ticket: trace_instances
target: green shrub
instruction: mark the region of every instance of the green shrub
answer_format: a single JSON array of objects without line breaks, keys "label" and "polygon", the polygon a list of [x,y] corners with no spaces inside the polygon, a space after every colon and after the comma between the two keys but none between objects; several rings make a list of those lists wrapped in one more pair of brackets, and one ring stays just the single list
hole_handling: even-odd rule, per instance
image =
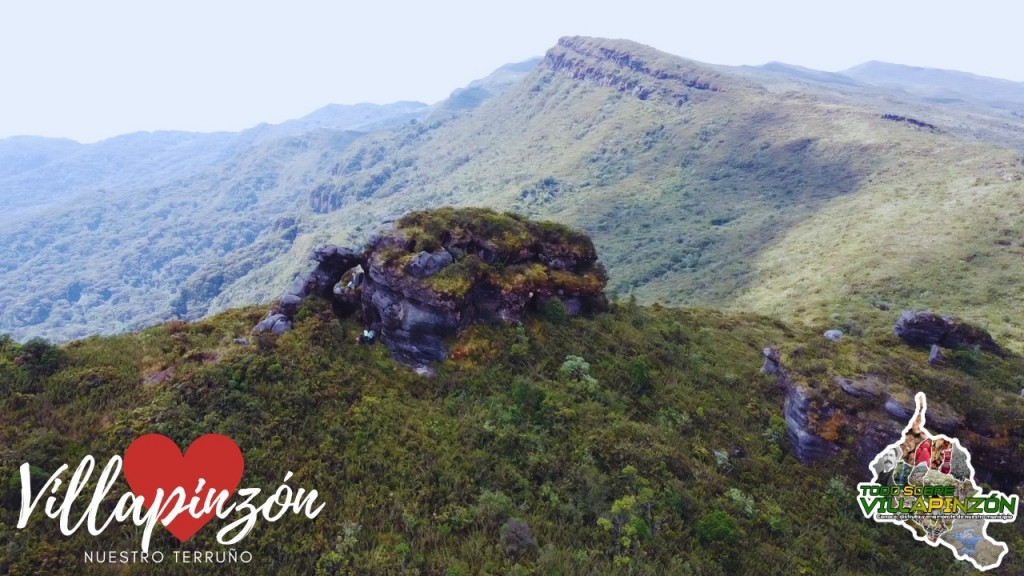
[{"label": "green shrub", "polygon": [[510,517],[515,508],[514,504],[510,497],[500,491],[496,491],[484,490],[478,498],[476,509],[476,516],[478,521],[485,525],[497,526],[503,523]]},{"label": "green shrub", "polygon": [[574,381],[582,384],[589,390],[596,389],[598,382],[596,379],[589,375],[590,364],[581,357],[570,355],[565,357],[565,360],[561,366],[560,371],[563,375]]},{"label": "green shrub", "polygon": [[30,340],[21,346],[21,358],[24,366],[34,378],[47,377],[57,372],[63,364],[65,356],[60,348],[51,344],[46,339],[35,338]]},{"label": "green shrub", "polygon": [[739,539],[739,533],[734,519],[728,514],[722,511],[714,511],[700,518],[695,527],[698,537],[705,542],[717,542],[732,543]]},{"label": "green shrub", "polygon": [[648,395],[652,390],[652,378],[647,364],[641,359],[635,358],[629,362],[627,369],[632,387],[633,393],[637,395]]},{"label": "green shrub", "polygon": [[563,325],[567,323],[568,319],[568,312],[563,302],[557,298],[550,298],[541,305],[540,312],[541,317],[552,324],[559,325]]}]

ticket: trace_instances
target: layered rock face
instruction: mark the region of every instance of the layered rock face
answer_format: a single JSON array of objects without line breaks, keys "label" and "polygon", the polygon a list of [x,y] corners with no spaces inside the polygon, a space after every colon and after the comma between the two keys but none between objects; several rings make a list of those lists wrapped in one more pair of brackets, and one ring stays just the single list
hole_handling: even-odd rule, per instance
[{"label": "layered rock face", "polygon": [[[765,348],[762,371],[776,376],[780,385],[785,391],[784,414],[790,450],[800,462],[809,463],[821,459],[835,457],[846,449],[865,467],[883,448],[897,439],[914,413],[913,391],[902,382],[888,381],[876,376],[835,377],[828,381],[821,381],[799,374],[791,374],[783,365],[780,351],[773,348]],[[1024,461],[1017,456],[1021,439],[1018,432],[989,425],[985,414],[956,411],[939,398],[929,398],[927,428],[933,432],[959,438],[970,449],[973,464],[980,480],[1008,490],[1015,490],[1024,478]]]},{"label": "layered rock face", "polygon": [[575,79],[629,93],[642,100],[654,98],[681,105],[690,100],[693,91],[715,92],[720,90],[718,85],[719,75],[696,65],[688,66],[686,61],[679,59],[662,59],[652,51],[627,41],[610,42],[583,37],[567,37],[560,39],[555,47],[548,51],[544,58],[543,65],[558,73],[566,74]]},{"label": "layered rock face", "polygon": [[[514,322],[522,319],[528,310],[549,306],[563,306],[568,315],[583,314],[606,308],[604,289],[606,277],[591,240],[586,235],[555,223],[530,221],[515,214],[499,214],[491,210],[446,208],[409,214],[375,232],[362,252],[330,246],[320,249],[313,256],[319,263],[312,273],[298,279],[271,314],[257,327],[257,331],[281,333],[288,329],[302,299],[312,294],[332,301],[337,312],[358,314],[363,324],[379,333],[381,340],[398,359],[416,366],[443,359],[448,355],[445,341],[475,322]],[[347,273],[358,265],[366,274],[353,274],[352,286],[336,287]]]}]

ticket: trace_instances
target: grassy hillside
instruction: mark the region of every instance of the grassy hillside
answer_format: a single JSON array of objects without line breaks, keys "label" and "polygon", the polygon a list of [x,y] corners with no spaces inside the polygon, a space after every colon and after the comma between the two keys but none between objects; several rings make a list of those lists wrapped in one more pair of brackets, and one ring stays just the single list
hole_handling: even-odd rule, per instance
[{"label": "grassy hillside", "polygon": [[[326,303],[307,301],[294,331],[253,345],[237,345],[264,310],[234,310],[194,324],[174,322],[133,334],[76,341],[61,349],[4,340],[0,347],[0,551],[0,572],[15,574],[78,574],[84,549],[133,549],[140,533],[127,527],[110,528],[100,540],[80,534],[64,539],[39,513],[25,530],[14,530],[20,487],[15,468],[28,460],[43,478],[66,461],[74,465],[87,452],[105,461],[146,431],[166,434],[184,447],[203,433],[222,432],[239,443],[247,462],[242,485],[275,490],[287,470],[296,473],[290,485],[318,489],[327,507],[315,521],[289,516],[274,525],[263,521],[236,549],[254,551],[251,573],[358,574],[833,574],[958,573],[948,550],[922,546],[897,527],[877,527],[859,516],[852,486],[868,473],[845,452],[833,461],[804,467],[788,454],[781,415],[782,393],[772,378],[759,373],[761,347],[769,341],[783,349],[794,378],[827,382],[834,375],[872,374],[895,385],[914,382],[937,399],[942,391],[967,386],[979,392],[971,397],[942,396],[953,409],[973,401],[1020,413],[1021,406],[997,375],[1024,369],[1019,358],[982,357],[987,369],[970,373],[952,368],[938,380],[919,354],[886,337],[832,344],[813,331],[757,316],[622,305],[592,319],[529,318],[523,327],[476,326],[453,343],[453,360],[440,365],[436,378],[424,379],[391,361],[383,348],[352,345],[359,326],[335,320]],[[1024,532],[1019,524],[990,529],[1012,550],[996,574],[1020,574]],[[216,550],[217,519],[183,546],[158,529],[153,548]],[[161,566],[118,566],[117,573],[210,574],[209,566],[165,564]]]}]

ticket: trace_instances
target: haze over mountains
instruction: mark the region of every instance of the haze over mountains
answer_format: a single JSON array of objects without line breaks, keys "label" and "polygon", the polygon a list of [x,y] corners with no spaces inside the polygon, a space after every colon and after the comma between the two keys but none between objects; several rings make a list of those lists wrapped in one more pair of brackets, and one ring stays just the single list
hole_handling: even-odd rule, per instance
[{"label": "haze over mountains", "polygon": [[415,103],[326,108],[301,120],[234,133],[200,134],[175,133],[133,134],[89,145],[37,138],[0,139],[0,199],[9,207],[0,244],[0,332],[63,339],[136,328],[173,317],[191,319],[238,304],[264,302],[281,294],[318,242],[360,244],[380,221],[425,205],[484,205],[577,225],[592,234],[617,295],[635,294],[641,301],[744,309],[856,331],[888,329],[894,309],[927,307],[954,313],[987,326],[999,340],[1020,351],[1024,327],[1015,313],[1024,303],[1024,218],[1023,214],[1024,86],[957,73],[870,63],[836,75],[784,65],[734,68],[700,64],[627,41],[565,37],[540,60],[506,66],[432,107]]}]

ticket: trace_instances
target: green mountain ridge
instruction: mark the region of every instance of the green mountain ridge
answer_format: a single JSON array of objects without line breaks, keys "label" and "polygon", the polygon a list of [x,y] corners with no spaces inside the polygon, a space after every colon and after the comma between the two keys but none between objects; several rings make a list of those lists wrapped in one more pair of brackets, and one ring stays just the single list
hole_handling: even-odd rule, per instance
[{"label": "green mountain ridge", "polygon": [[[591,233],[609,270],[611,291],[665,304],[710,305],[768,312],[854,330],[887,329],[886,309],[935,307],[984,324],[1019,350],[1022,327],[1009,311],[1022,302],[1015,263],[1024,226],[1017,205],[1023,170],[1019,153],[953,133],[943,116],[936,132],[882,119],[887,112],[916,113],[912,102],[880,108],[875,100],[859,101],[844,92],[835,95],[818,87],[809,95],[677,58],[631,43],[565,38],[526,80],[470,113],[435,126],[373,137],[346,151],[334,169],[335,176],[310,193],[311,208],[328,214],[316,238],[358,240],[356,229],[370,228],[372,221],[425,204],[488,205],[575,224]],[[243,301],[239,285],[222,302]],[[954,269],[956,283],[935,282]],[[692,87],[706,82],[713,90]]]},{"label": "green mountain ridge", "polygon": [[[889,331],[891,310],[921,307],[951,313],[988,328],[1005,347],[1021,351],[1024,327],[1015,313],[1024,302],[1020,262],[1024,224],[1020,210],[1024,124],[1010,113],[942,105],[875,87],[815,80],[813,75],[703,65],[631,42],[565,37],[539,63],[514,69],[514,82],[486,81],[488,99],[450,110],[441,104],[423,120],[364,135],[313,135],[262,145],[282,159],[304,146],[302,166],[282,160],[261,164],[259,152],[232,165],[217,165],[204,176],[146,193],[166,208],[156,213],[140,202],[118,217],[119,227],[89,230],[80,217],[105,205],[99,195],[78,201],[57,220],[40,217],[12,231],[0,260],[2,329],[22,339],[34,336],[65,338],[136,327],[175,315],[189,320],[242,304],[273,301],[308,264],[306,257],[318,243],[361,244],[379,222],[418,208],[447,205],[509,209],[578,226],[591,234],[608,268],[612,294],[672,305],[699,305],[756,311],[859,333]],[[88,256],[91,270],[115,270],[138,260],[110,286],[68,271],[60,261],[80,259],[77,248],[103,242],[108,251]],[[135,251],[144,238],[168,246],[154,270]],[[198,209],[177,237],[156,216]],[[215,244],[175,261],[175,252],[204,235],[226,236]],[[224,200],[218,210],[204,212],[210,189]],[[217,225],[223,213],[233,205],[239,224]],[[935,130],[884,117],[913,119]],[[98,236],[119,229],[114,243]],[[280,235],[274,222],[289,224]]]}]

